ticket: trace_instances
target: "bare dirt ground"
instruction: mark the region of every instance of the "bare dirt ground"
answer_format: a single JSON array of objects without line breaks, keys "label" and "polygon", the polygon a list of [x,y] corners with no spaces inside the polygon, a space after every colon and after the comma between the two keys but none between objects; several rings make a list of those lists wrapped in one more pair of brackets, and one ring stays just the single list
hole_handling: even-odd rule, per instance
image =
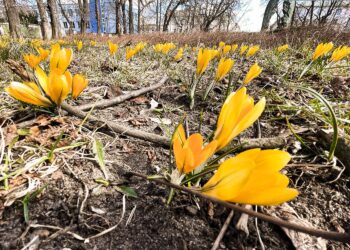
[{"label": "bare dirt ground", "polygon": [[[20,249],[33,240],[32,249],[210,249],[231,210],[178,191],[171,204],[165,204],[170,189],[125,174],[130,170],[150,175],[163,173],[169,166],[170,150],[156,144],[114,133],[106,127],[98,127],[69,115],[58,116],[39,109],[34,111],[14,100],[1,91],[0,116],[7,147],[16,136],[17,142],[11,146],[11,159],[16,167],[46,155],[63,130],[64,135],[58,147],[78,145],[55,153],[54,161],[35,165],[27,171],[10,179],[10,190],[0,190],[0,249]],[[313,47],[312,38],[293,48],[282,57],[276,57],[271,49],[267,48],[251,59],[236,58],[234,69],[236,77],[240,79],[255,60],[264,68],[263,74],[249,85],[249,93],[257,100],[265,95],[268,105],[260,120],[260,126],[253,126],[242,134],[240,138],[270,137],[286,137],[286,143],[281,148],[291,153],[294,157],[285,170],[291,181],[291,185],[300,191],[298,198],[288,203],[299,223],[307,223],[319,229],[341,232],[349,232],[350,198],[348,175],[343,171],[343,165],[338,162],[328,163],[325,150],[321,147],[316,133],[319,128],[329,128],[325,109],[311,96],[289,85],[297,84],[314,88],[330,100],[338,118],[349,119],[349,60],[343,63],[344,68],[338,68],[321,73],[311,70],[302,81],[296,81]],[[125,92],[156,84],[165,74],[171,78],[164,86],[151,92],[105,109],[94,109],[91,114],[115,123],[168,137],[186,112],[190,132],[198,131],[199,121],[202,117],[201,132],[207,136],[214,128],[227,87],[224,83],[215,87],[207,102],[202,102],[199,96],[194,110],[189,110],[186,92],[195,62],[196,53],[189,50],[182,61],[176,64],[169,56],[157,56],[149,46],[142,55],[137,55],[130,63],[124,60],[124,48],[120,48],[116,61],[109,58],[107,45],[101,42],[97,47],[84,46],[83,51],[74,53],[74,60],[70,68],[72,73],[83,72],[90,81],[89,87],[76,102],[70,102],[74,106],[93,102],[99,99],[109,99]],[[253,218],[248,219],[248,234],[235,228],[241,214],[235,212],[234,217],[218,249],[262,249],[262,244],[268,249],[293,249],[296,244],[281,228]],[[29,202],[30,227],[24,220],[22,199],[12,196],[32,186],[45,186],[44,190]],[[106,167],[111,185],[106,186],[98,180],[104,175],[95,159],[92,145],[94,138],[98,138],[104,146]],[[311,242],[304,239],[308,249],[349,249],[350,245],[319,239]],[[0,66],[0,90],[16,77],[3,61]],[[286,124],[286,116],[296,133],[305,141],[309,149],[300,144]],[[198,93],[203,91],[215,69],[210,68]],[[257,210],[270,214],[282,209],[281,219],[286,212],[282,207]],[[339,127],[345,134],[349,134],[349,123],[339,121]],[[134,189],[138,197],[125,196],[125,187]],[[10,51],[10,58],[19,59],[19,51],[14,49]],[[341,77],[341,88],[331,84],[335,77]],[[101,236],[95,235],[116,225],[114,230]],[[127,36],[120,38],[125,41],[131,40]]]}]

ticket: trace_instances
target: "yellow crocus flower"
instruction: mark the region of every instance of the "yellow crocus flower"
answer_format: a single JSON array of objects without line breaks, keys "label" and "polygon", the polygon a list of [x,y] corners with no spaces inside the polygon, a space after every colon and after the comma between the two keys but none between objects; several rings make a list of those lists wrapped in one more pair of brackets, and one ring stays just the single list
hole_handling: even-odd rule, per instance
[{"label": "yellow crocus flower", "polygon": [[231,47],[231,49],[232,53],[236,51],[238,47],[238,45],[237,44],[233,44]]},{"label": "yellow crocus flower", "polygon": [[222,48],[223,54],[224,55],[225,55],[231,51],[231,46],[230,45],[226,45]]},{"label": "yellow crocus flower", "polygon": [[287,50],[288,48],[289,50],[289,45],[287,44],[283,44],[285,45],[282,45],[278,47],[276,48],[278,49],[276,49],[278,53],[281,53]]},{"label": "yellow crocus flower", "polygon": [[112,56],[116,54],[114,53],[116,53],[118,49],[118,45],[111,42],[108,42],[108,44],[110,55],[112,55]]},{"label": "yellow crocus flower", "polygon": [[95,42],[97,41],[92,41],[94,40],[90,41],[90,45],[94,47],[95,47],[97,43]]},{"label": "yellow crocus flower", "polygon": [[77,51],[81,51],[81,50],[83,47],[83,42],[82,41],[78,41],[77,44]]},{"label": "yellow crocus flower", "polygon": [[225,42],[221,41],[220,43],[219,41],[219,48],[222,48],[226,45]]},{"label": "yellow crocus flower", "polygon": [[40,89],[38,93],[38,88],[32,88],[32,83],[28,83],[26,84],[18,82],[11,82],[9,86],[5,88],[5,90],[9,95],[18,100],[26,103],[38,106],[47,107],[52,106],[52,104],[49,99],[48,99],[42,95],[41,96]]},{"label": "yellow crocus flower", "polygon": [[52,47],[50,58],[50,71],[57,71],[58,74],[63,74],[67,69],[70,64],[73,57],[73,54],[72,49],[68,49],[64,48],[61,49],[59,45],[57,44]]},{"label": "yellow crocus flower", "polygon": [[177,53],[174,57],[175,61],[180,61],[182,59],[183,55],[183,50],[185,49],[181,48],[180,48]]},{"label": "yellow crocus flower", "polygon": [[221,200],[238,203],[260,205],[277,205],[295,198],[298,194],[297,189],[288,188],[289,181],[288,177],[279,172],[289,161],[291,157],[287,152],[276,150],[269,150],[251,149],[239,154],[235,157],[228,159],[221,164],[217,171],[207,183],[202,188],[203,193]]},{"label": "yellow crocus flower", "polygon": [[336,62],[341,60],[350,54],[350,47],[346,46],[340,46],[334,50],[332,54],[331,59],[332,62]]},{"label": "yellow crocus flower", "polygon": [[256,63],[253,65],[252,65],[247,74],[243,82],[245,85],[252,81],[254,79],[259,76],[262,71],[262,68]]},{"label": "yellow crocus flower", "polygon": [[60,74],[57,70],[54,70],[50,72],[49,76],[47,76],[45,72],[39,67],[37,67],[36,71],[35,69],[35,74],[41,87],[48,97],[58,106],[62,105],[61,104],[72,90],[72,77],[69,71],[65,71],[64,74]]},{"label": "yellow crocus flower", "polygon": [[200,48],[198,53],[197,60],[197,68],[196,72],[198,76],[203,74],[207,67],[208,67],[209,63],[213,57],[213,51],[212,51],[208,49],[204,49]]},{"label": "yellow crocus flower", "polygon": [[216,74],[216,81],[221,81],[228,73],[228,72],[232,69],[234,62],[232,59],[228,59],[222,58],[219,62]]},{"label": "yellow crocus flower", "polygon": [[217,126],[214,136],[214,140],[217,140],[218,144],[217,151],[223,148],[240,133],[253,124],[259,117],[262,113],[265,107],[265,98],[262,98],[255,106],[253,98],[246,94],[246,89],[247,88],[243,87],[235,93],[231,93],[227,98],[223,105],[218,119]]},{"label": "yellow crocus flower", "polygon": [[73,99],[76,99],[80,94],[87,86],[88,84],[88,80],[82,75],[78,74],[74,75],[74,76],[72,80],[72,95]]},{"label": "yellow crocus flower", "polygon": [[38,56],[31,54],[24,54],[23,57],[26,63],[33,69],[34,69],[38,66],[41,61],[41,57],[39,56]]},{"label": "yellow crocus flower", "polygon": [[185,133],[183,126],[180,124],[176,130],[174,134],[173,141],[173,147],[176,164],[178,171],[182,173],[186,174],[191,172],[206,162],[214,153],[218,143],[214,140],[205,146],[203,146],[203,138],[199,133],[193,134],[187,139]]},{"label": "yellow crocus flower", "polygon": [[46,60],[48,57],[50,53],[50,51],[45,49],[41,47],[39,47],[38,49],[37,47],[37,52],[39,53],[41,60],[42,61]]},{"label": "yellow crocus flower", "polygon": [[138,51],[132,48],[126,48],[126,59],[127,61],[131,59],[137,52]]},{"label": "yellow crocus flower", "polygon": [[320,43],[316,48],[313,55],[312,60],[313,61],[314,61],[328,53],[333,47],[333,43],[331,42],[327,43]]},{"label": "yellow crocus flower", "polygon": [[240,51],[240,55],[243,55],[248,48],[250,46],[246,45],[241,45]]},{"label": "yellow crocus flower", "polygon": [[250,47],[247,52],[246,55],[248,57],[255,55],[259,50],[261,48],[257,45]]}]

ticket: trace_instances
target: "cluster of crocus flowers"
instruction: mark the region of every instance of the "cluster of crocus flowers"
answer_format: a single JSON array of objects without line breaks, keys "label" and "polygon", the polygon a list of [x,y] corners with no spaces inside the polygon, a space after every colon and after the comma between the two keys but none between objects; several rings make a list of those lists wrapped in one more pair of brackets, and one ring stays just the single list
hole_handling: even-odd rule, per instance
[{"label": "cluster of crocus flowers", "polygon": [[243,84],[247,85],[249,83],[254,79],[260,75],[262,71],[262,68],[256,63],[253,65],[252,65],[247,73],[245,78],[243,82]]},{"label": "cluster of crocus flowers", "polygon": [[249,47],[248,52],[247,50],[246,56],[249,57],[253,56],[260,50],[260,46],[256,45],[255,46]]},{"label": "cluster of crocus flowers", "polygon": [[37,48],[42,46],[43,42],[42,40],[36,39],[32,39],[30,43],[33,48]]},{"label": "cluster of crocus flowers", "polygon": [[174,57],[174,60],[178,62],[178,61],[182,60],[183,54],[184,49],[182,48],[180,48]]},{"label": "cluster of crocus flowers", "polygon": [[238,44],[233,44],[231,47],[231,50],[233,54],[237,49],[238,47]]},{"label": "cluster of crocus flowers", "polygon": [[245,204],[264,205],[278,205],[282,203],[293,199],[298,195],[298,191],[292,188],[288,188],[289,181],[288,177],[279,172],[290,160],[290,155],[286,152],[278,150],[270,150],[252,149],[246,151],[226,160],[221,164],[216,172],[202,188],[202,192],[210,196],[226,201]]},{"label": "cluster of crocus flowers", "polygon": [[134,56],[145,48],[147,44],[144,42],[140,42],[133,48],[130,47],[126,48],[126,59],[127,61],[131,59]]},{"label": "cluster of crocus flowers", "polygon": [[109,52],[111,56],[114,56],[116,53],[118,49],[118,45],[110,41],[108,41]]},{"label": "cluster of crocus flowers", "polygon": [[33,69],[34,69],[43,61],[47,58],[49,54],[49,50],[44,49],[40,47],[37,47],[36,49],[38,53],[38,55],[30,54],[24,54],[23,57],[24,61]]},{"label": "cluster of crocus flowers", "polygon": [[97,42],[93,40],[90,41],[90,46],[95,47],[97,44]]},{"label": "cluster of crocus flowers", "polygon": [[327,43],[320,43],[316,48],[312,57],[312,61],[318,60],[317,59],[322,57],[332,50],[333,46],[333,43],[331,42]]},{"label": "cluster of crocus flowers", "polygon": [[169,53],[169,51],[176,48],[176,45],[173,43],[166,43],[162,44],[157,44],[153,46],[155,51],[158,52],[165,54],[165,55]]},{"label": "cluster of crocus flowers", "polygon": [[289,49],[289,45],[287,44],[283,44],[285,45],[278,46],[276,49],[276,50],[278,53],[282,53],[287,50]]},{"label": "cluster of crocus flowers", "polygon": [[73,54],[71,49],[62,48],[62,50],[58,44],[52,46],[50,57],[50,70],[48,76],[41,67],[37,66],[34,70],[37,82],[27,82],[21,83],[12,81],[6,90],[11,96],[20,101],[38,106],[48,107],[55,105],[60,106],[71,92],[73,98],[77,98],[86,87],[89,82],[82,75],[78,74],[73,77],[71,73],[67,69],[71,62]]},{"label": "cluster of crocus flowers", "polygon": [[346,46],[340,46],[336,48],[333,52],[331,56],[331,62],[337,62],[343,59],[349,55],[350,53],[350,47]]},{"label": "cluster of crocus flowers", "polygon": [[[288,187],[289,179],[279,171],[290,161],[290,155],[286,152],[278,150],[269,150],[253,149],[246,151],[226,160],[217,167],[217,171],[201,189],[204,194],[226,201],[245,204],[268,205],[276,205],[292,199],[298,195],[298,191]],[[206,166],[204,165],[214,154],[228,145],[236,136],[254,123],[261,115],[265,107],[265,100],[263,97],[255,106],[253,98],[246,93],[246,87],[242,88],[228,97],[223,105],[218,119],[217,126],[214,136],[211,141],[204,145],[202,136],[197,133],[186,138],[185,132],[183,126],[179,125],[174,134],[172,139],[176,165],[176,169],[172,177],[171,181],[175,183],[181,183],[184,176],[194,176],[189,174],[193,173],[197,176],[201,175],[203,169],[207,175],[207,169],[213,169],[214,165]]]}]

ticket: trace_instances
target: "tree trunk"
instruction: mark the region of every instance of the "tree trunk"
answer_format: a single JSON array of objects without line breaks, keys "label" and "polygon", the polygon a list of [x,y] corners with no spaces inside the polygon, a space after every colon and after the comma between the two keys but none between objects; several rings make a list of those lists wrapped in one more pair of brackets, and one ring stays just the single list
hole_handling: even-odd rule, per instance
[{"label": "tree trunk", "polygon": [[285,0],[283,3],[283,11],[282,24],[283,28],[289,28],[291,25],[293,13],[294,13],[296,4],[296,0]]},{"label": "tree trunk", "polygon": [[40,17],[40,24],[42,37],[44,40],[48,40],[49,38],[49,29],[48,18],[46,13],[45,6],[43,2],[43,0],[36,0],[37,5]]},{"label": "tree trunk", "polygon": [[313,18],[314,10],[315,0],[312,0],[310,14],[310,18],[309,25],[312,26],[313,22]]},{"label": "tree trunk", "polygon": [[71,34],[73,34],[73,30],[71,24],[71,22],[69,18],[62,5],[61,0],[58,0],[58,3],[62,14],[66,21],[68,25],[68,32],[69,36]]},{"label": "tree trunk", "polygon": [[16,5],[16,1],[14,0],[4,0],[4,5],[6,12],[7,18],[8,20],[10,33],[13,38],[19,38],[21,37],[20,26],[20,21],[19,16]]},{"label": "tree trunk", "polygon": [[134,23],[133,19],[134,21],[133,14],[133,0],[129,0],[129,34],[133,34],[134,32]]},{"label": "tree trunk", "polygon": [[101,34],[101,25],[100,10],[100,2],[101,1],[97,0],[95,2],[95,11],[97,23],[97,33],[100,34]]},{"label": "tree trunk", "polygon": [[78,2],[80,13],[80,30],[81,34],[82,34],[86,33],[87,27],[87,25],[89,21],[89,4],[88,0],[83,0],[83,3],[82,0],[78,0]]},{"label": "tree trunk", "polygon": [[266,31],[269,27],[269,23],[271,18],[276,11],[277,9],[278,4],[278,0],[269,0],[268,4],[267,5],[265,10],[262,24],[261,31]]},{"label": "tree trunk", "polygon": [[51,23],[52,34],[51,38],[53,39],[57,39],[61,37],[60,26],[59,22],[58,17],[57,5],[56,0],[48,0],[47,2],[50,15]]},{"label": "tree trunk", "polygon": [[159,0],[156,0],[156,30],[158,30],[159,22]]},{"label": "tree trunk", "polygon": [[116,34],[119,35],[121,34],[121,26],[120,22],[121,24],[120,20],[121,22],[120,17],[120,0],[116,0],[115,4],[116,3],[115,9],[116,7]]},{"label": "tree trunk", "polygon": [[137,25],[138,33],[141,34],[141,0],[138,0],[138,18]]},{"label": "tree trunk", "polygon": [[162,2],[163,1],[159,0],[159,11],[158,16],[159,14],[158,24],[157,31],[160,31],[161,27],[161,22],[162,16],[161,18],[162,12]]},{"label": "tree trunk", "polygon": [[126,8],[125,1],[127,0],[123,0],[121,7],[122,11],[123,27],[123,34],[127,34],[127,29],[126,14]]}]

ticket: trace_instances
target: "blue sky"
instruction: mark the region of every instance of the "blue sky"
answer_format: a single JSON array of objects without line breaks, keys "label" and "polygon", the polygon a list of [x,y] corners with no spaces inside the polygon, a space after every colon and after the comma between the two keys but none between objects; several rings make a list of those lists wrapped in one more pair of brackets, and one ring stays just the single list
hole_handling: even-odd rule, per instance
[{"label": "blue sky", "polygon": [[256,32],[260,31],[261,26],[265,7],[261,0],[244,0],[242,8],[238,11],[238,19],[239,19],[238,23],[241,29],[241,31],[250,32]]}]

